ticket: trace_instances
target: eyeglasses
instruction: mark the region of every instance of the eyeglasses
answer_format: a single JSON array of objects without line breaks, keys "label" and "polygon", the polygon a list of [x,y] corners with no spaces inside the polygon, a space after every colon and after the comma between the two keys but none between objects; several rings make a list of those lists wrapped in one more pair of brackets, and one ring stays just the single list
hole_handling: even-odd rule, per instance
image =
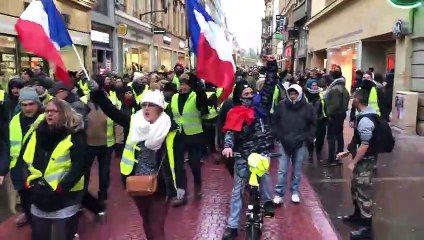
[{"label": "eyeglasses", "polygon": [[155,107],[158,105],[151,103],[142,103],[141,105],[143,108],[148,107]]},{"label": "eyeglasses", "polygon": [[20,106],[23,107],[30,107],[36,105],[36,103],[35,102],[32,102],[28,103],[21,103]]},{"label": "eyeglasses", "polygon": [[59,111],[54,109],[46,109],[45,112],[47,114],[51,113],[54,114],[59,113]]}]

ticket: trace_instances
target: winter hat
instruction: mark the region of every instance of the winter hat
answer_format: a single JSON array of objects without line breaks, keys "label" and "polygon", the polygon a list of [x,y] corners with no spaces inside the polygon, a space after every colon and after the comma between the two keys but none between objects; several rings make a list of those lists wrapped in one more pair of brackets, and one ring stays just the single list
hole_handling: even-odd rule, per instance
[{"label": "winter hat", "polygon": [[49,89],[53,87],[54,83],[54,81],[53,80],[49,78],[39,77],[34,77],[36,78],[32,78],[34,79],[32,80],[35,85],[39,85],[45,88],[45,89]]},{"label": "winter hat", "polygon": [[316,82],[316,83],[318,82],[314,79],[310,79],[306,82],[306,86],[309,90],[311,88],[313,83]]},{"label": "winter hat", "polygon": [[148,90],[143,96],[141,104],[146,103],[152,103],[164,109],[164,97],[161,91],[157,90],[151,91],[153,90]]},{"label": "winter hat", "polygon": [[62,81],[57,81],[49,91],[50,94],[55,96],[59,90],[64,90],[71,91],[71,88],[63,83]]},{"label": "winter hat", "polygon": [[24,101],[29,101],[29,100],[39,103],[37,104],[41,104],[40,100],[35,88],[31,87],[25,87],[20,90],[19,103],[21,103]]},{"label": "winter hat", "polygon": [[144,77],[145,75],[143,73],[139,72],[134,72],[133,81],[135,81]]},{"label": "winter hat", "polygon": [[240,99],[242,95],[243,90],[247,88],[251,88],[254,89],[246,82],[245,81],[237,83],[234,89],[233,94],[233,102],[236,104],[241,104],[241,100]]},{"label": "winter hat", "polygon": [[290,86],[287,91],[289,94],[292,91],[296,91],[299,95],[295,101],[294,102],[294,103],[298,102],[302,99],[302,95],[303,93],[302,88],[301,86],[297,84],[294,84]]}]

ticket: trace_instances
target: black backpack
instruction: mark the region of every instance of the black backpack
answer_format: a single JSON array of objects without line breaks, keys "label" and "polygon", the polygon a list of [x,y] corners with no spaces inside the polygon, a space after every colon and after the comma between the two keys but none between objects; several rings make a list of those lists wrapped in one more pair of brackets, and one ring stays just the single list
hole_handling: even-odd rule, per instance
[{"label": "black backpack", "polygon": [[376,153],[389,153],[393,151],[395,144],[395,139],[392,133],[392,130],[387,121],[375,114],[369,113],[371,114],[367,114],[361,115],[358,120],[358,124],[361,118],[366,117],[373,121],[375,128],[373,132],[373,136],[374,140]]}]

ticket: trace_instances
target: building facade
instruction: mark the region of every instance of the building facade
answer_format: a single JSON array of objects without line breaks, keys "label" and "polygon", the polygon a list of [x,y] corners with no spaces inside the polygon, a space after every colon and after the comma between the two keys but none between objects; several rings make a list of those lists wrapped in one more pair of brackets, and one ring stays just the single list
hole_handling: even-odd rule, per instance
[{"label": "building facade", "polygon": [[[17,20],[24,10],[29,4],[30,0],[2,0],[0,11],[0,84],[4,84],[13,75],[19,74],[25,68],[31,68],[38,64],[42,65],[44,70],[52,75],[48,62],[24,50],[18,40],[14,27]],[[95,0],[56,0],[55,3],[58,9],[62,14],[71,37],[79,53],[88,69],[92,68],[91,40],[90,36],[91,28],[91,17],[89,12],[95,3]],[[61,50],[61,55],[66,67],[70,70],[81,70],[81,66],[77,59],[74,51],[71,46]]]},{"label": "building facade", "polygon": [[261,55],[272,54],[272,50],[273,50],[272,44],[274,29],[272,29],[274,15],[273,8],[273,1],[271,0],[265,0],[265,14],[263,19],[262,20],[262,32],[261,37],[262,41],[261,48]]}]

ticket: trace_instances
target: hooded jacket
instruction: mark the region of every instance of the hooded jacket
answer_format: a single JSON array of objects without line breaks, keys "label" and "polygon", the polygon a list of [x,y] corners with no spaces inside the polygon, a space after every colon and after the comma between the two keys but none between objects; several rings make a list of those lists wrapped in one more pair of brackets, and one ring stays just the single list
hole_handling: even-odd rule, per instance
[{"label": "hooded jacket", "polygon": [[271,128],[273,135],[277,137],[286,151],[292,154],[297,149],[301,147],[304,143],[313,142],[315,137],[316,123],[316,114],[312,105],[308,104],[303,96],[302,88],[299,85],[295,84],[288,88],[288,92],[294,90],[299,93],[298,98],[294,101],[287,99],[277,105],[273,116]]},{"label": "hooded jacket", "polygon": [[342,78],[335,79],[329,86],[324,96],[325,101],[325,105],[327,116],[330,116],[344,113],[348,110],[348,106],[350,98],[349,97],[349,93],[345,87],[345,80],[342,76]]}]

